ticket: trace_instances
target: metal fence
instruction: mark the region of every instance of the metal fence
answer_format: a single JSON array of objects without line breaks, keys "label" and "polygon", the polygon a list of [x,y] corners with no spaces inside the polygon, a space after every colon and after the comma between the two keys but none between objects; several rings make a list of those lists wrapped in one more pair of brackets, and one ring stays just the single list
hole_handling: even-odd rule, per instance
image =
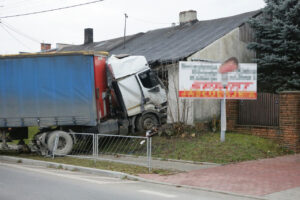
[{"label": "metal fence", "polygon": [[125,163],[143,165],[149,167],[151,170],[151,150],[152,142],[151,137],[131,136],[109,135],[101,134],[97,134],[97,143],[98,141],[97,148],[98,146],[97,153],[98,151],[97,157],[100,159]]},{"label": "metal fence", "polygon": [[[92,133],[74,133],[74,132],[69,134],[72,136],[73,142],[72,148],[68,154],[70,156],[84,157],[84,158],[88,157],[92,157],[96,155],[97,155],[96,140],[96,135]],[[58,155],[58,156],[65,155],[65,152],[62,153],[59,148],[60,145],[59,144],[61,141],[61,139],[57,133],[55,140],[54,145],[52,152],[52,154],[53,156]]]},{"label": "metal fence", "polygon": [[[114,135],[104,134],[80,133],[71,133],[74,142],[72,150],[66,155],[78,158],[94,159],[95,161],[99,160],[106,161],[138,165],[148,167],[151,171],[151,159],[152,161],[151,153],[152,139],[151,137],[131,136]],[[58,134],[53,145],[52,155],[54,159],[55,156],[61,156],[59,148],[59,144],[61,140]]]},{"label": "metal fence", "polygon": [[244,100],[240,101],[239,106],[239,121],[238,121],[240,125],[249,125],[270,126],[279,126],[279,95],[277,94],[265,93],[258,93],[257,100]]}]

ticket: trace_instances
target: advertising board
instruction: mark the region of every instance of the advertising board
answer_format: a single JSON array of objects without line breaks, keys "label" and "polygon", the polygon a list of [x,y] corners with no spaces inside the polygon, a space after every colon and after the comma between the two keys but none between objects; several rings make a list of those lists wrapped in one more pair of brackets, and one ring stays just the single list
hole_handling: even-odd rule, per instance
[{"label": "advertising board", "polygon": [[224,99],[224,86],[226,89],[226,99],[249,99],[249,100],[257,98],[257,64],[253,63],[240,63],[235,71],[231,72],[225,73],[220,72],[221,63],[216,63],[206,62],[179,62],[179,98],[193,98],[216,99]]}]

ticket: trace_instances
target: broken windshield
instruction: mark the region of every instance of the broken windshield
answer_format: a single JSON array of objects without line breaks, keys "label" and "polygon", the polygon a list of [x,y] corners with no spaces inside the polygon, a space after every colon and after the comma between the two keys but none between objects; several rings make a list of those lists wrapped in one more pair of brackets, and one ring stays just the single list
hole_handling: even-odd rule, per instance
[{"label": "broken windshield", "polygon": [[158,85],[159,83],[159,81],[157,77],[154,72],[150,71],[152,70],[147,70],[147,71],[140,73],[139,76],[140,80],[142,84],[145,88],[152,88]]}]

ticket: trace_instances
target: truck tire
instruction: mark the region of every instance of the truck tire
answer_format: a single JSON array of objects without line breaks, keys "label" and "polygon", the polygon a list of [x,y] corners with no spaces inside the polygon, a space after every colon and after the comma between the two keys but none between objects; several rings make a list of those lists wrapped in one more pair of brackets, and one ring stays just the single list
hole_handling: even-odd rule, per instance
[{"label": "truck tire", "polygon": [[65,155],[69,154],[72,150],[73,146],[73,140],[70,134],[67,133],[63,131],[54,131],[50,133],[49,132],[49,136],[47,140],[47,145],[50,152],[54,151],[53,150],[54,145],[55,143],[56,135],[57,133],[59,137],[59,141],[57,145],[57,150],[56,148],[55,154],[60,155]]},{"label": "truck tire", "polygon": [[137,120],[136,127],[138,132],[143,132],[147,130],[149,130],[158,125],[159,123],[157,118],[154,114],[148,113],[144,115],[138,117]]}]

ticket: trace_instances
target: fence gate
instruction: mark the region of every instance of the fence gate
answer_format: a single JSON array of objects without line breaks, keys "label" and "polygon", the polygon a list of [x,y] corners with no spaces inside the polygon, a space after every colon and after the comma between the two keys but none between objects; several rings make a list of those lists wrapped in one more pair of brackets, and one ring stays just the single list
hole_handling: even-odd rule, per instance
[{"label": "fence gate", "polygon": [[277,94],[265,93],[258,93],[257,98],[257,100],[243,100],[239,102],[239,119],[238,123],[241,125],[248,125],[269,126],[279,126],[279,95]]}]

